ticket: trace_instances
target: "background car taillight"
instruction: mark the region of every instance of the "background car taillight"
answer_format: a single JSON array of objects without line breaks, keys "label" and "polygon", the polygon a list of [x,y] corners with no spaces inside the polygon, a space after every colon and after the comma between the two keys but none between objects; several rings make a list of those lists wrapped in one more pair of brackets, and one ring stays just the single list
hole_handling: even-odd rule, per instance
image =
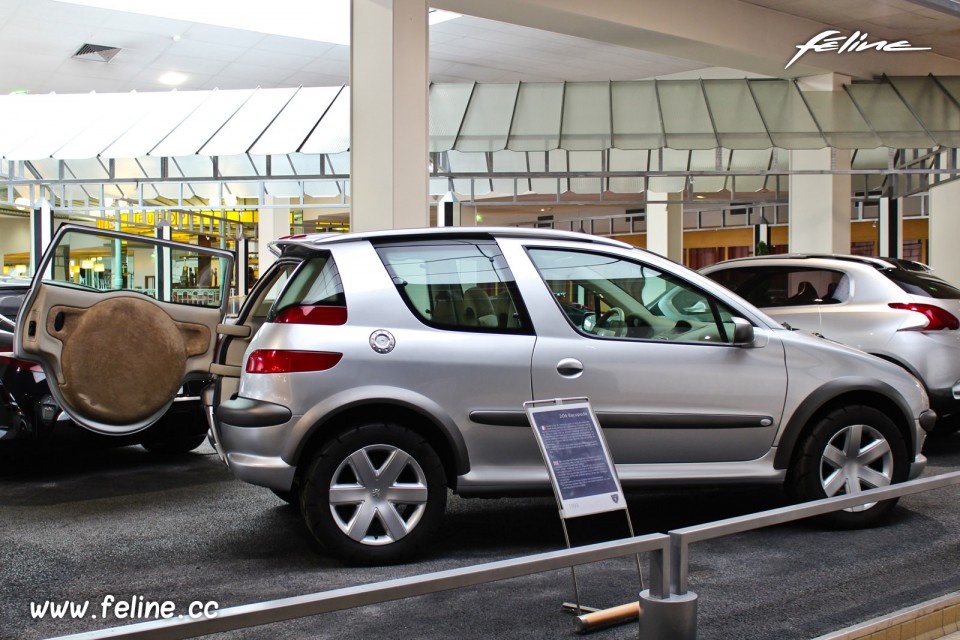
[{"label": "background car taillight", "polygon": [[924,326],[906,327],[899,329],[903,331],[911,330],[916,331],[953,330],[960,329],[960,320],[949,312],[939,307],[932,305],[917,303],[889,303],[889,307],[895,309],[911,311],[924,315],[927,319],[927,324]]},{"label": "background car taillight", "polygon": [[322,371],[330,369],[337,365],[342,357],[341,353],[287,350],[255,350],[246,361],[246,373],[259,374],[290,373],[299,372]]},{"label": "background car taillight", "polygon": [[288,307],[279,312],[272,322],[277,323],[302,324],[325,325],[344,325],[347,319],[347,309],[343,306],[325,306],[294,306]]},{"label": "background car taillight", "polygon": [[8,366],[20,369],[24,369],[32,371],[36,373],[43,373],[42,367],[39,363],[21,360],[16,358],[11,355],[4,354],[0,354],[0,363],[4,364]]}]

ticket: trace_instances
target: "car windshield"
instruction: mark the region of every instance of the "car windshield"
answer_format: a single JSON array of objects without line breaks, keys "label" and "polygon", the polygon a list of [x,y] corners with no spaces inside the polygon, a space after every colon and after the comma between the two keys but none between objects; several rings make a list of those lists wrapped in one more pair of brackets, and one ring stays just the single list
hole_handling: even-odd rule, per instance
[{"label": "car windshield", "polygon": [[880,271],[902,289],[909,294],[924,297],[938,299],[960,299],[960,290],[949,283],[928,273],[898,269],[884,269]]}]

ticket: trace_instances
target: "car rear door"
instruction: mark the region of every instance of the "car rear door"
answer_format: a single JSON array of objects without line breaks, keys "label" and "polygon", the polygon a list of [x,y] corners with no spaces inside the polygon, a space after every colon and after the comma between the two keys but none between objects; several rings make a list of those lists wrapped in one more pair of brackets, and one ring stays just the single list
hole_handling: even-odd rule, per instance
[{"label": "car rear door", "polygon": [[42,364],[54,399],[76,422],[95,432],[120,435],[142,430],[160,418],[171,405],[180,387],[188,380],[208,376],[219,324],[227,303],[227,288],[232,279],[233,259],[231,252],[131,234],[74,225],[64,225],[56,234],[48,251],[43,255],[19,316],[14,341],[15,356]]}]

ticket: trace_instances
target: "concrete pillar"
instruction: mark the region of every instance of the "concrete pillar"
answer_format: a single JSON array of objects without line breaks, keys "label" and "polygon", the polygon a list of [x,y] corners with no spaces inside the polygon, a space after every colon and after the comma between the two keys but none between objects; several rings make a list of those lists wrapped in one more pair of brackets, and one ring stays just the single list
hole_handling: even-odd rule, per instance
[{"label": "concrete pillar", "polygon": [[[833,175],[827,173],[823,174],[790,175],[789,191],[789,251],[803,253],[850,253],[851,198],[852,188],[850,175]],[[827,149],[790,151],[790,169],[824,171],[851,169],[851,153],[847,150]]]},{"label": "concrete pillar", "polygon": [[647,234],[646,249],[680,263],[683,263],[683,220],[682,193],[661,193],[647,191],[646,196],[646,222]]},{"label": "concrete pillar", "polygon": [[31,210],[30,221],[31,243],[31,254],[28,274],[33,275],[43,254],[50,245],[53,233],[53,213],[48,200],[42,199],[39,208]]},{"label": "concrete pillar", "polygon": [[237,286],[236,291],[236,295],[246,295],[250,284],[248,276],[249,256],[249,251],[248,240],[242,236],[237,238],[236,243],[236,262],[235,266],[236,272],[236,280]]},{"label": "concrete pillar", "polygon": [[269,249],[269,243],[291,234],[290,223],[291,210],[285,198],[276,198],[272,196],[264,196],[264,208],[259,209],[258,218],[258,249],[259,271],[261,275],[276,261],[276,257]]},{"label": "concrete pillar", "polygon": [[960,199],[960,181],[953,181],[931,187],[929,191],[929,263],[936,275],[952,283],[960,283],[960,254],[957,250],[957,239],[960,235],[960,216],[957,212],[957,203]]},{"label": "concrete pillar", "polygon": [[882,197],[879,204],[879,240],[878,255],[898,258],[902,258],[903,234],[903,228],[902,217],[900,213],[900,200],[895,198]]},{"label": "concrete pillar", "polygon": [[[850,253],[850,237],[852,184],[850,175],[825,174],[790,175],[789,192],[788,196],[790,221],[788,234],[789,252]],[[826,148],[818,150],[797,150],[789,152],[789,165],[791,170],[811,170],[816,171],[849,170],[851,166],[851,151]],[[799,88],[805,92],[832,92],[843,91],[843,84],[850,82],[851,77],[833,73],[798,79]]]},{"label": "concrete pillar", "polygon": [[[179,278],[179,274],[172,273],[171,249],[161,246],[156,263],[156,299],[164,301],[170,301],[173,299],[172,294],[172,283],[174,278]],[[157,227],[155,234],[158,239],[168,240],[172,239],[172,226],[168,223]]]},{"label": "concrete pillar", "polygon": [[428,9],[426,0],[352,0],[351,7],[351,220],[351,229],[356,231],[429,226],[428,151]]}]

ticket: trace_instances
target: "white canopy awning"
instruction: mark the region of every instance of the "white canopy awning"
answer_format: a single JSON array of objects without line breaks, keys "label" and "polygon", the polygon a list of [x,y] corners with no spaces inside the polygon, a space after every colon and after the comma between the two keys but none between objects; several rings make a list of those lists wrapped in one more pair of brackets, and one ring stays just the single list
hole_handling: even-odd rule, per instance
[{"label": "white canopy awning", "polygon": [[[836,92],[802,92],[793,80],[766,79],[486,84],[434,84],[430,91],[430,150],[434,152],[522,152],[674,149],[683,151],[716,149],[743,150],[841,148],[845,149],[959,147],[960,141],[960,77],[889,77],[851,84]],[[0,157],[11,160],[163,157],[342,153],[349,149],[350,92],[347,87],[295,88],[154,93],[0,96]]]}]

